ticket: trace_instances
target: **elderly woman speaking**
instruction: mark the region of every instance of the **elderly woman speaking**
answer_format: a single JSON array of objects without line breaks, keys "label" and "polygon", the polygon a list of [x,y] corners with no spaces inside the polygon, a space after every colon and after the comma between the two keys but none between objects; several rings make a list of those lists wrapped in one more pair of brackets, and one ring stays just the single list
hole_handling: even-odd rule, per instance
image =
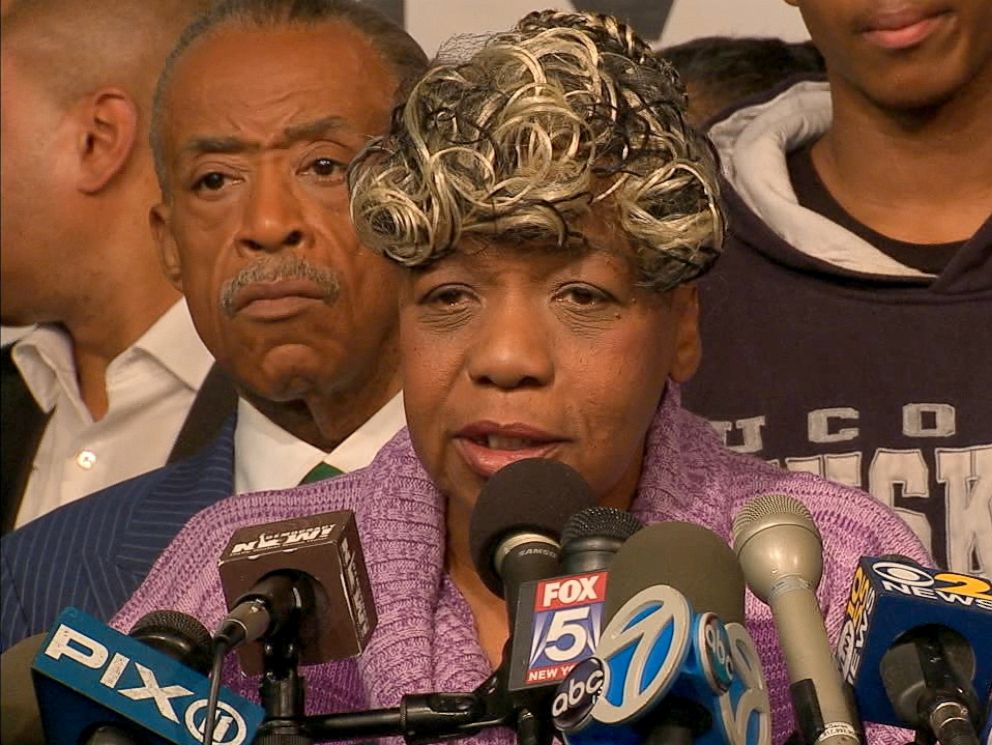
[{"label": "elderly woman speaking", "polygon": [[[862,492],[786,471],[724,449],[707,423],[681,409],[678,384],[692,376],[700,354],[695,287],[688,283],[717,259],[724,234],[715,164],[706,143],[685,124],[685,95],[677,77],[628,27],[609,17],[547,11],[528,15],[512,31],[494,36],[462,60],[437,63],[415,87],[387,137],[370,144],[353,165],[350,181],[353,219],[363,244],[408,267],[399,303],[408,431],[398,435],[366,470],[295,490],[231,498],[203,511],[186,526],[114,622],[124,630],[153,608],[179,608],[214,626],[226,612],[215,562],[235,528],[338,508],[355,511],[380,619],[367,651],[358,659],[308,668],[311,712],[394,706],[406,692],[471,690],[492,672],[508,634],[505,608],[477,576],[468,552],[468,518],[484,483],[505,464],[538,456],[568,463],[587,480],[601,504],[626,509],[645,522],[676,520],[695,522],[727,539],[734,514],[753,496],[770,492],[794,495],[808,506],[824,538],[825,569],[819,597],[830,634],[836,637],[856,559],[865,554],[901,553],[926,562],[926,555],[910,531],[893,513]],[[774,740],[780,744],[793,730],[786,673],[769,609],[749,594],[745,609],[771,694]],[[224,680],[249,695],[257,684],[238,678],[230,661]],[[499,730],[479,736],[490,740],[507,737]]]}]

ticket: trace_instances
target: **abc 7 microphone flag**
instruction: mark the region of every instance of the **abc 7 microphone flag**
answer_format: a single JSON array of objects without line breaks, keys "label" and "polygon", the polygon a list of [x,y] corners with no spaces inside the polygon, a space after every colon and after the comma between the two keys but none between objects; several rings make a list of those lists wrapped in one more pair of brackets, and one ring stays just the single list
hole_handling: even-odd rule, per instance
[{"label": "abc 7 microphone flag", "polygon": [[693,741],[701,744],[768,745],[771,740],[770,704],[760,664],[752,638],[740,623],[725,624],[713,613],[696,613],[682,593],[665,584],[646,588],[629,600],[616,614],[603,631],[594,656],[577,665],[559,687],[552,705],[553,720],[570,745],[639,742],[644,736],[630,725],[651,715],[667,696],[682,696],[705,707],[714,725]]}]

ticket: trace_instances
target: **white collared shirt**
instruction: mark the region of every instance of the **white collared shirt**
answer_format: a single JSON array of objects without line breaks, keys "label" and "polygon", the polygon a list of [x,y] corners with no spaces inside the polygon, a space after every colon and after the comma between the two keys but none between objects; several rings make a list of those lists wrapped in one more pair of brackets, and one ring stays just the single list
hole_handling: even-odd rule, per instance
[{"label": "white collared shirt", "polygon": [[52,413],[37,450],[27,486],[15,523],[18,527],[58,507],[103,488],[164,465],[196,395],[214,361],[194,329],[185,300],[178,301],[131,346],[110,362],[106,374],[108,410],[96,423],[80,396],[70,337],[59,327],[39,325],[16,343],[11,356],[32,395],[43,411]]},{"label": "white collared shirt", "polygon": [[367,466],[382,447],[406,424],[402,393],[399,393],[331,452],[327,453],[293,436],[271,421],[244,399],[239,399],[237,424],[235,432],[235,493],[243,493],[283,489],[298,485],[314,466],[323,461],[346,473]]}]

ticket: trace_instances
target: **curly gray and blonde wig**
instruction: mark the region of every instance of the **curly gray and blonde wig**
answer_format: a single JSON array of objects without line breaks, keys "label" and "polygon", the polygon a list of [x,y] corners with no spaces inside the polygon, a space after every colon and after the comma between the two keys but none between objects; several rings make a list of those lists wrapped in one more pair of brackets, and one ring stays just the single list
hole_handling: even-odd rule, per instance
[{"label": "curly gray and blonde wig", "polygon": [[493,36],[465,62],[435,63],[413,89],[404,107],[397,110],[390,134],[371,143],[354,161],[349,176],[354,224],[364,244],[409,267],[427,265],[455,250],[465,238],[512,242],[550,240],[560,245],[588,245],[577,225],[599,203],[613,212],[597,211],[626,235],[636,257],[641,283],[660,292],[701,275],[715,260],[723,243],[724,223],[719,203],[715,161],[707,142],[684,122],[686,95],[676,73],[623,23],[604,15],[543,11],[529,14],[511,31]]}]

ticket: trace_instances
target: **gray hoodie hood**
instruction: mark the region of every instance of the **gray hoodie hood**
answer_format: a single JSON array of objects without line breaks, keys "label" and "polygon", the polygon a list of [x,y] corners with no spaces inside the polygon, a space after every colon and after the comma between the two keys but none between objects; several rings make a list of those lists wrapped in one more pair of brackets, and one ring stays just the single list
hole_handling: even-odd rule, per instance
[{"label": "gray hoodie hood", "polygon": [[832,112],[828,83],[816,81],[804,81],[794,85],[768,101],[736,111],[712,126],[708,133],[719,153],[724,176],[747,206],[779,237],[802,253],[842,269],[870,275],[923,278],[935,276],[901,264],[849,231],[815,212],[800,206],[790,181],[786,159],[787,153],[820,136],[829,128]]}]

